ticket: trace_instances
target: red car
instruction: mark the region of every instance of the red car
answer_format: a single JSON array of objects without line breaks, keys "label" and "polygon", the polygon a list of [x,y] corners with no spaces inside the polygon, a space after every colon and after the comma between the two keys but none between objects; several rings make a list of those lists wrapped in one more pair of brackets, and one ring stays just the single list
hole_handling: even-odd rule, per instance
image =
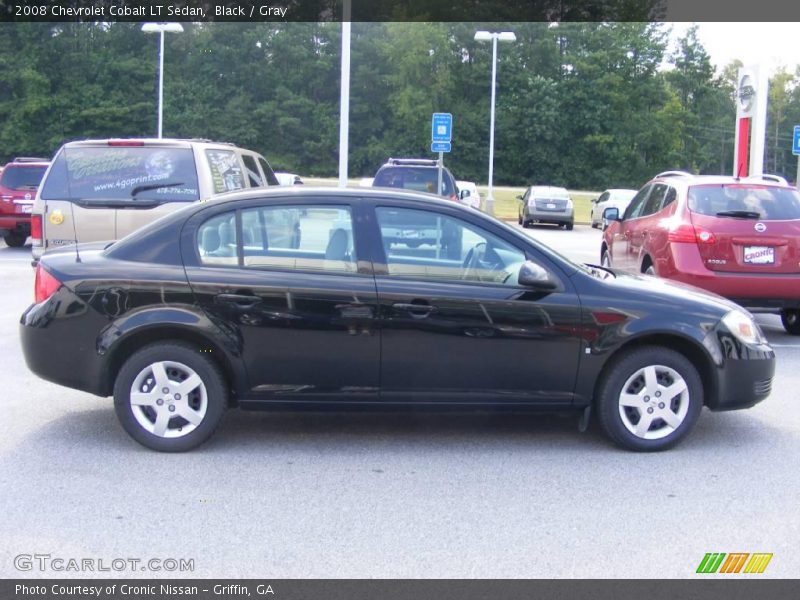
[{"label": "red car", "polygon": [[7,164],[0,173],[0,235],[9,247],[19,247],[23,245],[31,232],[31,212],[38,187],[49,164],[48,159],[20,157]]},{"label": "red car", "polygon": [[601,259],[603,266],[638,273],[643,273],[688,283],[731,299],[755,312],[780,312],[785,329],[791,334],[800,336],[800,193],[780,177],[766,175],[756,178],[738,178],[722,176],[699,176],[677,171],[669,171],[658,175],[639,190],[622,216],[616,208],[605,209],[604,216],[610,223],[603,236]]}]

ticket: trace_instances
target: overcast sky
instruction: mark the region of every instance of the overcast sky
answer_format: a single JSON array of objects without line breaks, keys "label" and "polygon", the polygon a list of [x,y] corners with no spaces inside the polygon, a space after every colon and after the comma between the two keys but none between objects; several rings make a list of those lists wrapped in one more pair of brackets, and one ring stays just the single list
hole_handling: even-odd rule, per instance
[{"label": "overcast sky", "polygon": [[[738,58],[746,65],[757,63],[767,67],[769,74],[774,73],[781,65],[792,74],[800,61],[800,23],[793,22],[775,23],[722,23],[704,22],[699,24],[698,37],[708,53],[718,72],[732,60]],[[674,51],[674,40],[682,36],[693,23],[667,23],[673,27],[673,39],[668,50]]]}]

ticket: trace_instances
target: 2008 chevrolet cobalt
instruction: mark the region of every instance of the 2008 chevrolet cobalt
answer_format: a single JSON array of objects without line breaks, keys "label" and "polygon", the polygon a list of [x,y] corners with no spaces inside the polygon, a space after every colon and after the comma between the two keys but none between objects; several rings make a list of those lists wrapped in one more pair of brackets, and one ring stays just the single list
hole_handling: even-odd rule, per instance
[{"label": "2008 chevrolet cobalt", "polygon": [[770,393],[775,356],[750,314],[728,300],[676,283],[575,264],[517,230],[488,216],[432,196],[391,190],[284,188],[230,194],[210,203],[190,205],[112,244],[83,244],[44,254],[36,270],[35,301],[22,316],[19,330],[28,367],[44,379],[101,396],[112,396],[121,425],[137,442],[159,451],[184,451],[210,438],[227,408],[429,406],[529,408],[594,411],[608,436],[622,446],[642,452],[673,446],[690,432],[704,405],[714,411],[751,407]]}]

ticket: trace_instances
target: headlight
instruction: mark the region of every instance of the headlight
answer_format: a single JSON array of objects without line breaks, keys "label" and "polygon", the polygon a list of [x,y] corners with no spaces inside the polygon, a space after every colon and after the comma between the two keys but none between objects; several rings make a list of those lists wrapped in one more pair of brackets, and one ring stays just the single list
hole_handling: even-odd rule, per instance
[{"label": "headlight", "polygon": [[728,313],[722,318],[722,322],[730,331],[736,337],[742,342],[750,344],[763,344],[767,342],[760,328],[749,314],[739,310],[733,310]]}]

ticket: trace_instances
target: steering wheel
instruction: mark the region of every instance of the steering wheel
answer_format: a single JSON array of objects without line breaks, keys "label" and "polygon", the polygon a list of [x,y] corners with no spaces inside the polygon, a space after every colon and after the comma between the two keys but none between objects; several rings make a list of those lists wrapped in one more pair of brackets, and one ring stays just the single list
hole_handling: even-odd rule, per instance
[{"label": "steering wheel", "polygon": [[469,250],[462,265],[463,271],[461,278],[463,280],[470,279],[472,274],[481,264],[485,256],[487,244],[484,242],[480,242]]}]

